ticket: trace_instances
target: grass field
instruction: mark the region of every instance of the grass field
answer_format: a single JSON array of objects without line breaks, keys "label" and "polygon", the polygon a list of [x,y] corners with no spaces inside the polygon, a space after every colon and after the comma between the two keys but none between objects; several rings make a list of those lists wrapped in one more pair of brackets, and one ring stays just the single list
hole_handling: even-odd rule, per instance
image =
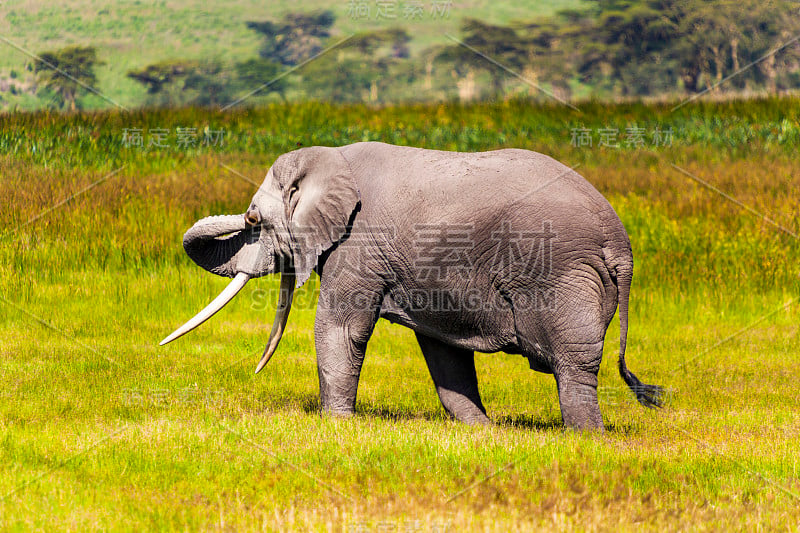
[{"label": "grass field", "polygon": [[[798,299],[800,291],[800,228],[799,99],[693,104],[670,113],[670,106],[584,104],[578,110],[516,103],[376,109],[305,104],[221,113],[197,109],[66,115],[38,114],[0,115],[0,519],[2,530],[153,530],[513,531],[518,530],[797,530],[800,519],[800,347]],[[242,212],[275,156],[301,145],[337,145],[368,139],[450,150],[479,150],[510,146],[542,151],[574,167],[608,197],[630,233],[636,262],[627,363],[642,379],[668,388],[669,404],[658,412],[642,409],[630,396],[616,370],[618,321],[609,329],[600,380],[600,402],[607,430],[603,435],[564,432],[552,377],[532,372],[523,357],[500,354],[476,356],[483,398],[495,426],[477,429],[446,420],[411,331],[381,321],[369,346],[354,419],[320,417],[313,335],[315,278],[300,291],[278,353],[260,375],[252,376],[276,305],[267,292],[278,287],[275,277],[252,281],[226,309],[189,336],[160,349],[157,342],[208,302],[227,282],[197,268],[180,248],[181,235],[197,218],[210,214]],[[178,146],[177,127],[224,132],[222,143]],[[159,127],[168,130],[165,148],[125,146],[124,131],[140,127],[146,145]],[[600,130],[616,130],[619,147],[600,146]],[[588,131],[592,147],[571,142],[579,130]],[[671,142],[655,140],[656,132],[672,131]],[[629,128],[644,130],[640,144]]]}]

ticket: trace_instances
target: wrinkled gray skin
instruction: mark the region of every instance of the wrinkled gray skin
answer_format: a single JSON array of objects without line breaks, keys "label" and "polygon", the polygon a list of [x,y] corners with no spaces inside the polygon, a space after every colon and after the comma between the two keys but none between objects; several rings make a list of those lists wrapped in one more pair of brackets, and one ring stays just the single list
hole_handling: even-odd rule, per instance
[{"label": "wrinkled gray skin", "polygon": [[[322,409],[341,416],[353,413],[366,344],[379,317],[414,329],[444,409],[457,419],[467,423],[488,423],[478,389],[473,352],[523,354],[532,369],[555,375],[564,425],[580,429],[603,429],[597,397],[597,379],[606,331],[619,303],[621,327],[619,371],[642,405],[659,406],[660,388],[642,383],[624,366],[628,304],[633,265],[630,241],[620,220],[606,199],[578,174],[545,155],[515,148],[481,153],[452,153],[369,142],[334,148],[310,146],[278,157],[244,216],[211,217],[198,222],[184,237],[185,250],[197,264],[216,274],[231,277],[243,272],[254,278],[278,271],[295,273],[298,288],[315,269],[320,275],[320,297],[314,326]],[[452,298],[451,307],[423,303],[415,297],[447,294]],[[438,240],[436,227],[452,232],[456,243]]]}]

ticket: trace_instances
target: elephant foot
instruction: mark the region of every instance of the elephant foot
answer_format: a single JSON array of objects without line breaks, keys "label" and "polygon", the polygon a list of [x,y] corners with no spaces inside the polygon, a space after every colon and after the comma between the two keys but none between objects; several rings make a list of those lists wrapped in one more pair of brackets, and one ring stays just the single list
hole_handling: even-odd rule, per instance
[{"label": "elephant foot", "polygon": [[472,425],[487,425],[492,423],[487,416],[479,394],[473,352],[448,345],[436,339],[417,333],[417,338],[431,375],[441,402],[447,413],[457,420]]},{"label": "elephant foot", "polygon": [[351,408],[337,408],[323,405],[322,410],[323,414],[337,418],[350,418],[354,416],[355,410]]},{"label": "elephant foot", "polygon": [[453,397],[449,396],[450,391],[437,389],[443,405],[450,416],[463,423],[470,425],[492,425],[491,421],[482,409],[482,404],[480,407],[474,403],[457,394],[453,394]]},{"label": "elephant foot", "polygon": [[599,407],[597,396],[597,375],[587,372],[560,372],[557,376],[557,381],[561,413],[564,424],[567,428],[582,431],[593,431],[604,432],[605,429]]}]

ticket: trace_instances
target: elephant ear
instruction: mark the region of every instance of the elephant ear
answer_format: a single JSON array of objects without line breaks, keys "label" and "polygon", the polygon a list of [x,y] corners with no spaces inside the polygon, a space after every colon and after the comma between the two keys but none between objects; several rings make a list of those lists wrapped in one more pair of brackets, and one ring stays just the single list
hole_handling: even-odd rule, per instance
[{"label": "elephant ear", "polygon": [[298,288],[308,279],[321,254],[338,242],[347,232],[351,217],[360,204],[360,194],[348,163],[337,149],[326,147],[308,147],[280,156],[273,166],[274,175],[282,190],[283,200],[292,246],[294,267]]}]

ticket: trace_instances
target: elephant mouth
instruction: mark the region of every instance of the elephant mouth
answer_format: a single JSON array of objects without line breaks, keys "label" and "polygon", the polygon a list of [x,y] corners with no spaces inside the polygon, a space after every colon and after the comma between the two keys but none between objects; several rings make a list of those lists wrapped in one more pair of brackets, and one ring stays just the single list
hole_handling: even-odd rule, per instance
[{"label": "elephant mouth", "polygon": [[[192,318],[164,339],[158,345],[164,345],[188,333],[213,316],[234,298],[251,278],[274,272],[275,260],[272,241],[260,225],[253,227],[247,224],[243,215],[211,216],[200,220],[185,233],[183,243],[186,252],[195,263],[207,270],[221,276],[233,278],[227,287],[210,303]],[[256,374],[264,367],[276,350],[286,326],[291,306],[296,279],[294,273],[282,273],[278,304],[275,318],[267,345],[256,369]]]}]

